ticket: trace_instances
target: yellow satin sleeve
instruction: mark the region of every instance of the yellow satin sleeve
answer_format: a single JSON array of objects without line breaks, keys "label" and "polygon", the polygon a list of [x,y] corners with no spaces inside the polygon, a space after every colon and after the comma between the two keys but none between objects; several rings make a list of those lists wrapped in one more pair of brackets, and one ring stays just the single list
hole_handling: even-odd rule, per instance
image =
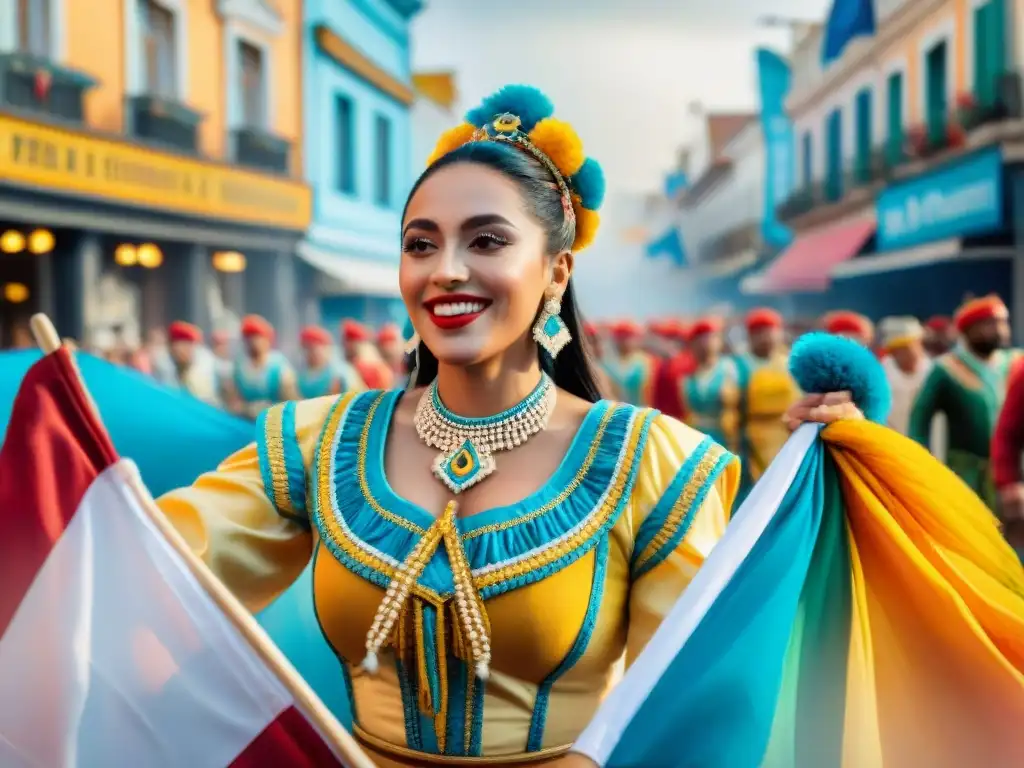
[{"label": "yellow satin sleeve", "polygon": [[637,657],[725,531],[740,481],[740,466],[737,458],[705,435],[665,415],[660,415],[653,422],[632,498],[632,523],[634,534],[626,657],[627,666]]},{"label": "yellow satin sleeve", "polygon": [[250,611],[260,611],[297,580],[313,554],[313,536],[308,525],[282,506],[280,481],[284,474],[282,445],[291,449],[295,465],[291,474],[302,485],[291,489],[293,498],[305,493],[304,477],[311,463],[319,434],[336,397],[327,397],[277,405],[267,410],[257,424],[257,440],[226,459],[216,470],[200,476],[193,485],[169,492],[156,501],[160,508],[192,548]]}]

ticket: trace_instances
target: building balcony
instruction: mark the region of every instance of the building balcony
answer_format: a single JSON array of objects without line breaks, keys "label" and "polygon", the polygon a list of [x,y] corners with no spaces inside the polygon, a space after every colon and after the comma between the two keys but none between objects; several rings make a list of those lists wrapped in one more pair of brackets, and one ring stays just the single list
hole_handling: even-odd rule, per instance
[{"label": "building balcony", "polygon": [[84,120],[84,99],[86,92],[97,84],[94,79],[83,73],[60,66],[46,59],[23,53],[0,54],[0,109],[29,112],[35,117],[81,124]]},{"label": "building balcony", "polygon": [[150,95],[143,95],[127,98],[127,116],[131,135],[145,142],[180,152],[194,155],[199,154],[198,141],[198,127],[203,118],[201,114],[182,104],[166,99]]},{"label": "building balcony", "polygon": [[232,131],[232,140],[234,148],[234,161],[240,165],[263,171],[284,175],[288,175],[290,166],[291,144],[287,140],[255,128],[242,128]]},{"label": "building balcony", "polygon": [[756,250],[760,245],[760,224],[756,221],[751,221],[732,228],[713,237],[701,244],[698,250],[698,260],[703,263],[714,262],[723,260],[747,250]]}]

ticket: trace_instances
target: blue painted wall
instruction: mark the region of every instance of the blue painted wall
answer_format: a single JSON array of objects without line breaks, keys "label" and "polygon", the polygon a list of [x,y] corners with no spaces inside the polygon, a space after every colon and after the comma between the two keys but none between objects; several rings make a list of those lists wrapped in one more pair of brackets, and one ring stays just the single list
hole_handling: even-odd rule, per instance
[{"label": "blue painted wall", "polygon": [[[322,53],[315,42],[315,27],[325,25],[394,78],[411,85],[409,34],[409,23],[420,4],[411,0],[307,0],[305,7],[304,83],[305,173],[314,191],[314,216],[308,239],[317,247],[343,256],[398,265],[401,209],[412,182],[412,154],[409,109]],[[353,112],[352,156],[355,160],[353,191],[345,192],[338,187],[338,134],[336,102],[339,95],[350,100]],[[377,156],[376,121],[379,114],[390,123],[390,197],[385,205],[375,199]],[[376,302],[348,301],[350,307],[375,306]],[[322,301],[321,310],[329,309]],[[355,316],[370,321],[375,318]]]}]

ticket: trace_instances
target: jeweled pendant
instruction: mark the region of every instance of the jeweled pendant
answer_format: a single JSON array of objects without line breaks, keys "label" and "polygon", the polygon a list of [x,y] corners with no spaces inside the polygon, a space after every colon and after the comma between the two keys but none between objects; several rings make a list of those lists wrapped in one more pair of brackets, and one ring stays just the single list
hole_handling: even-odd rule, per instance
[{"label": "jeweled pendant", "polygon": [[550,313],[543,322],[534,328],[534,339],[552,358],[556,357],[571,340],[571,335],[566,325],[557,313]]},{"label": "jeweled pendant", "polygon": [[433,472],[454,494],[458,494],[478,483],[490,475],[497,468],[494,459],[489,453],[482,450],[470,439],[466,440],[450,453],[443,453],[438,456],[433,465]]}]

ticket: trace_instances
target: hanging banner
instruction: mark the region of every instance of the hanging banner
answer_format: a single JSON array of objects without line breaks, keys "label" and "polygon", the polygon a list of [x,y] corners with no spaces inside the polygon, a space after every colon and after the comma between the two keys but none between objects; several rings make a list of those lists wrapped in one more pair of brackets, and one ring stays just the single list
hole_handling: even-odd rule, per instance
[{"label": "hanging banner", "polygon": [[761,119],[765,150],[765,208],[762,221],[762,234],[765,244],[773,248],[784,248],[792,241],[792,234],[777,218],[776,210],[793,192],[795,185],[795,144],[793,124],[785,109],[785,100],[789,92],[791,83],[791,71],[788,62],[776,53],[766,49],[758,49],[757,62],[761,109]]}]

